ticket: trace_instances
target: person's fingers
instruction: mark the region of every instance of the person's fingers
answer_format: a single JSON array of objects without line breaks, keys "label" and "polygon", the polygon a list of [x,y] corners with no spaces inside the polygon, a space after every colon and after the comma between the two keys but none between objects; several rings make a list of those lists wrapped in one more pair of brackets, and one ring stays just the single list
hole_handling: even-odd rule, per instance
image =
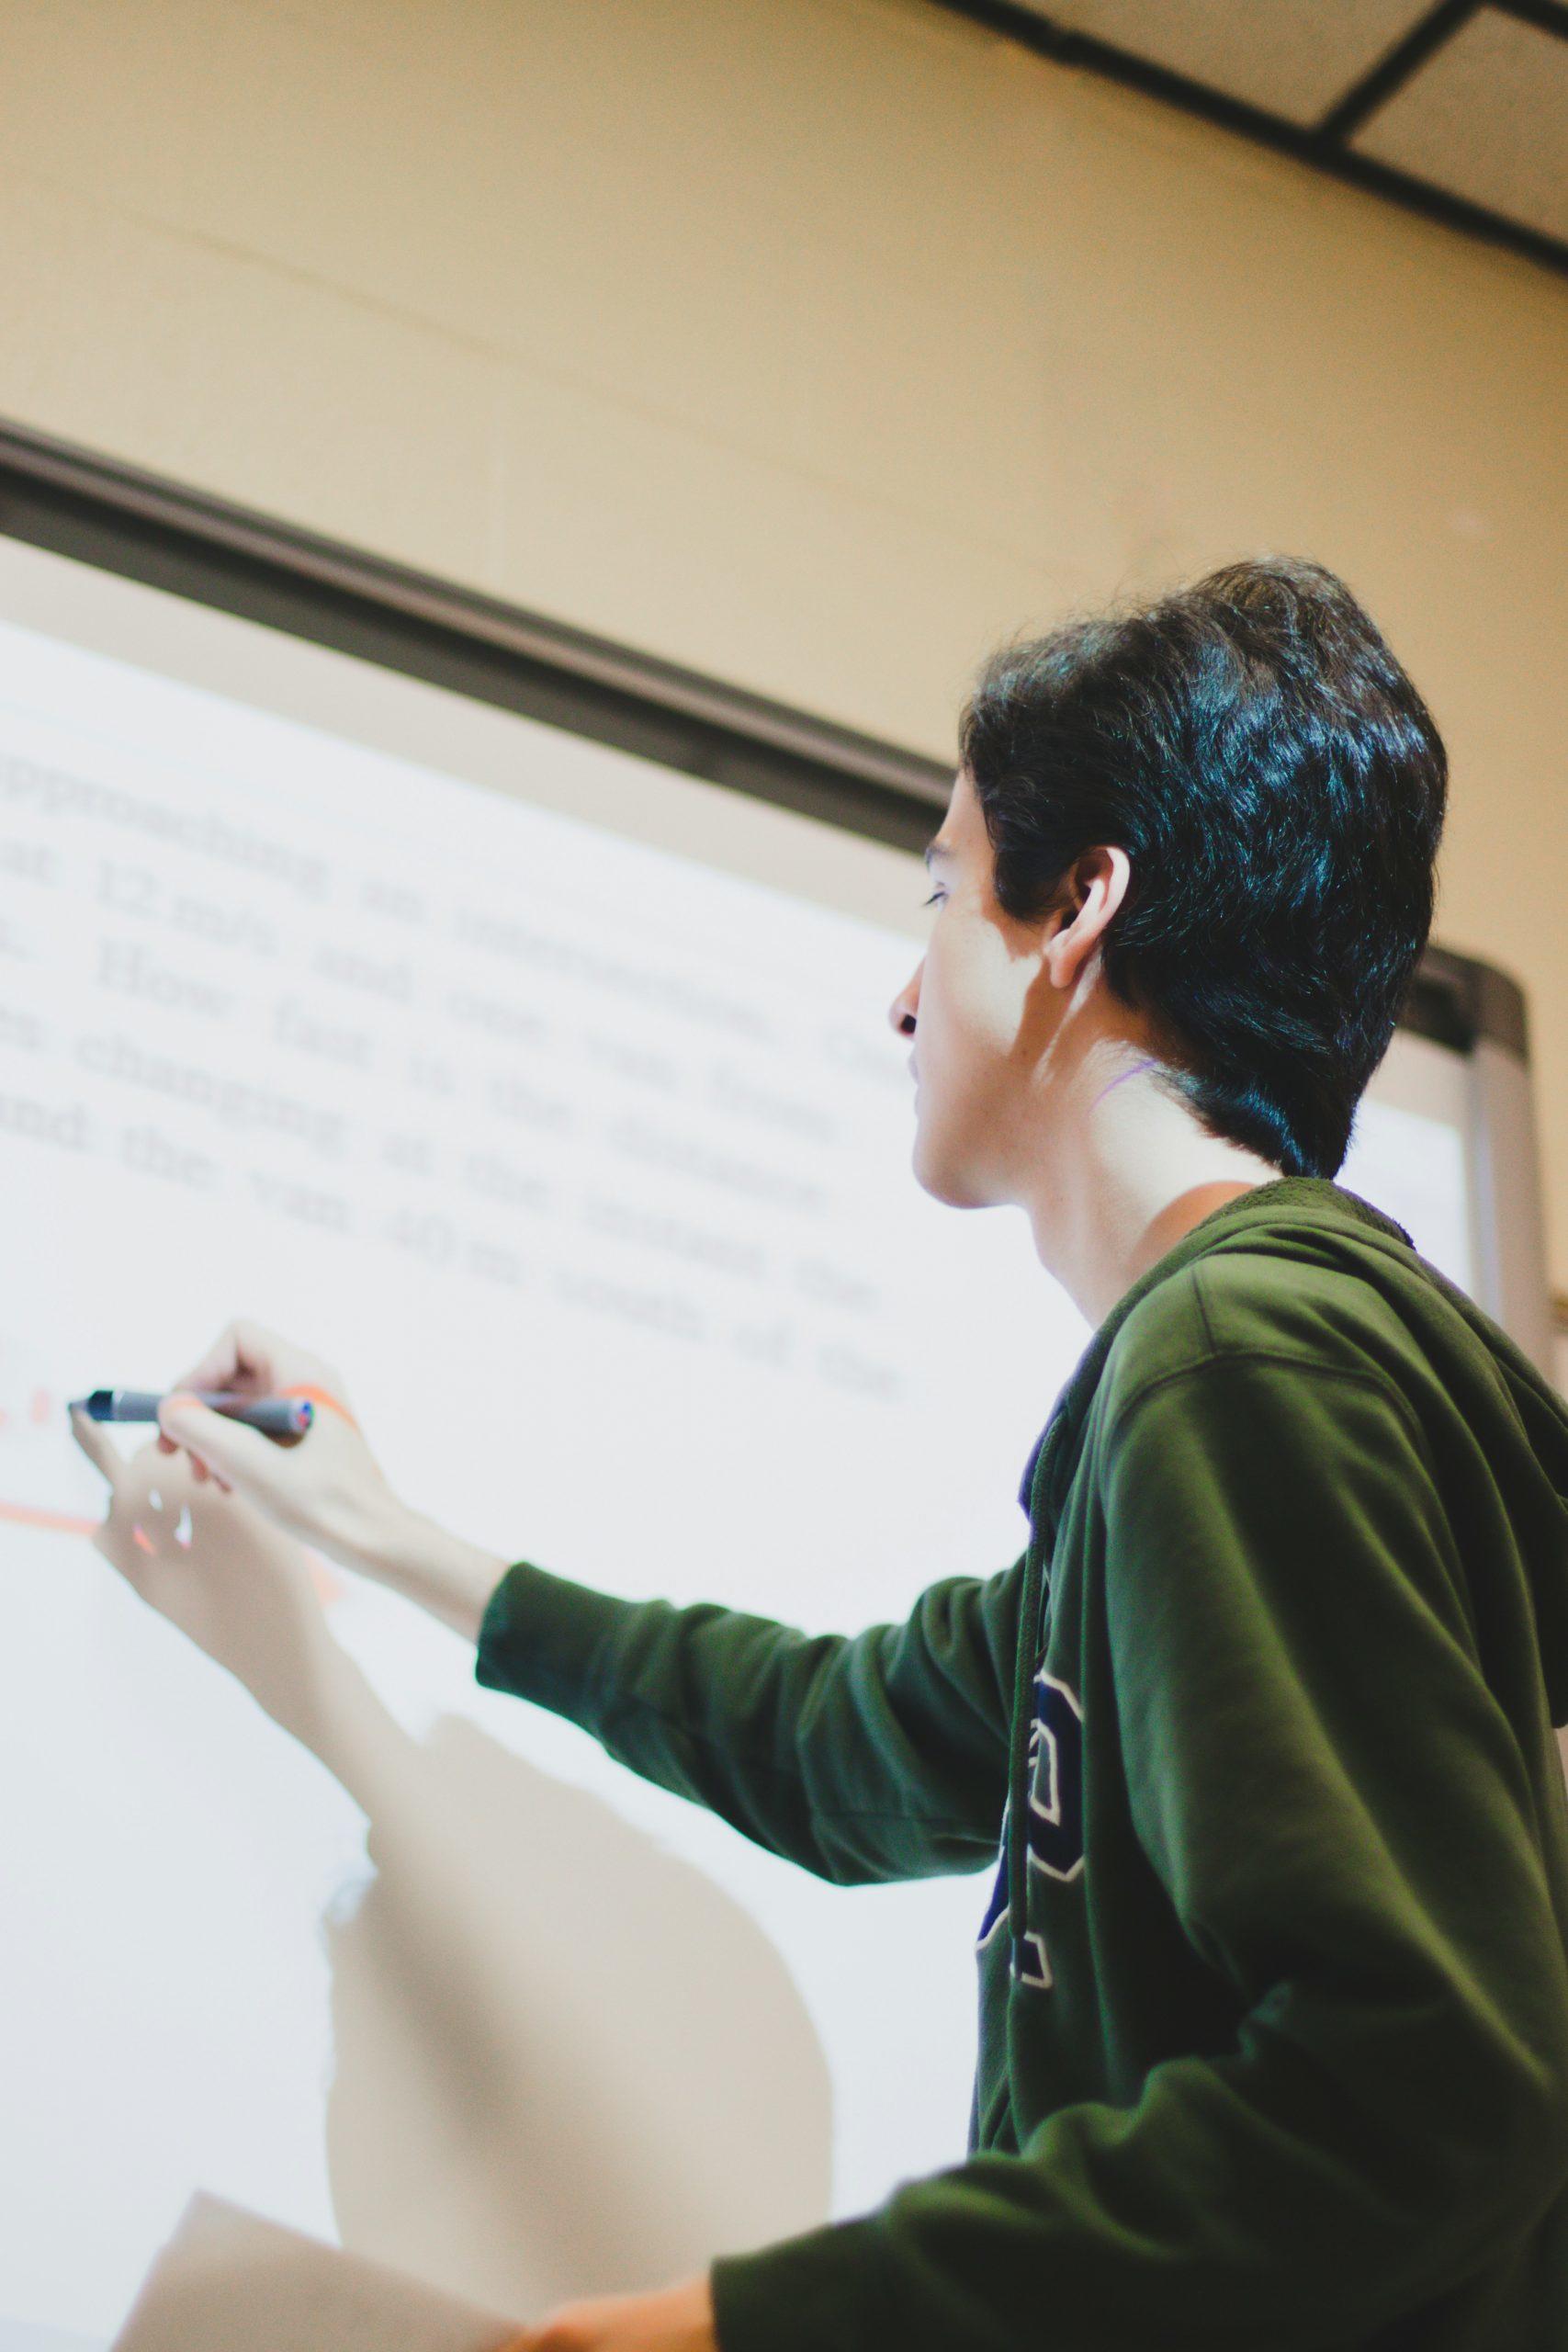
[{"label": "person's fingers", "polygon": [[277,1467],[277,1452],[272,1442],[261,1432],[206,1407],[186,1393],[177,1391],[164,1399],[160,1408],[160,1428],[164,1434],[191,1454],[194,1478],[200,1484],[209,1475],[224,1487],[256,1486],[265,1489]]},{"label": "person's fingers", "polygon": [[95,1421],[82,1409],[73,1404],[69,1416],[73,1437],[84,1453],[104,1477],[112,1489],[118,1485],[123,1468],[123,1458],[102,1425]]},{"label": "person's fingers", "polygon": [[268,1396],[314,1383],[341,1395],[342,1384],[333,1368],[267,1327],[243,1317],[231,1324],[197,1363],[182,1374],[176,1385],[182,1390],[231,1392],[250,1396]]},{"label": "person's fingers", "polygon": [[230,1389],[265,1390],[271,1384],[270,1352],[263,1343],[259,1327],[237,1321],[228,1326],[199,1360],[178,1378],[176,1389],[214,1391]]}]

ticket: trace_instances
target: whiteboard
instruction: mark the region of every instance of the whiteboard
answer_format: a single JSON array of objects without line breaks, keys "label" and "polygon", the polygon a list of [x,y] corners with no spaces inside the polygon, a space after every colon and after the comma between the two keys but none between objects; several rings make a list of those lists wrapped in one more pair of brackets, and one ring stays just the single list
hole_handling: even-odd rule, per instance
[{"label": "whiteboard", "polygon": [[[911,1089],[886,1010],[921,949],[925,878],[916,857],[41,551],[0,542],[0,1148],[16,1238],[0,1318],[0,1767],[12,1797],[0,1911],[0,2067],[11,2111],[0,2154],[0,2325],[107,2339],[158,2240],[198,2186],[524,2316],[560,2295],[637,2287],[875,2200],[896,2181],[962,2156],[973,2066],[977,1877],[852,1892],[826,1887],[615,1767],[571,1726],[473,1684],[471,1651],[408,1606],[346,1576],[312,1572],[325,1636],[310,1730],[133,1596],[83,1540],[99,1498],[65,1433],[61,1400],[93,1385],[165,1383],[238,1311],[269,1321],[342,1364],[361,1418],[407,1498],[479,1542],[617,1592],[719,1600],[819,1629],[898,1617],[937,1576],[999,1570],[1023,1547],[1019,1474],[1088,1331],[1034,1258],[1021,1215],[954,1216],[910,1176]],[[1367,1101],[1343,1181],[1390,1210],[1455,1281],[1475,1279],[1472,1112],[1464,1056],[1402,1034]]]}]

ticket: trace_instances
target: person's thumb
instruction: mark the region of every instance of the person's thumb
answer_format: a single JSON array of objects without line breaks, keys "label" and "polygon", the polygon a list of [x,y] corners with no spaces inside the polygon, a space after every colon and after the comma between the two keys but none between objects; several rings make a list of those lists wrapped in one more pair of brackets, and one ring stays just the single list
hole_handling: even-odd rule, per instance
[{"label": "person's thumb", "polygon": [[188,1453],[219,1480],[254,1501],[264,1502],[275,1493],[281,1452],[264,1433],[209,1408],[186,1392],[175,1392],[161,1402],[158,1425],[164,1435]]}]

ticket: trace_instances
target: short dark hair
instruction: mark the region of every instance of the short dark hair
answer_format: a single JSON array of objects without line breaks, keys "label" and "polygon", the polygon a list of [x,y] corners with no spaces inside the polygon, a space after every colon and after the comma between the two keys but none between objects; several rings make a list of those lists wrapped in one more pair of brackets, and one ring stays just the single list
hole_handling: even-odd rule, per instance
[{"label": "short dark hair", "polygon": [[1067,871],[1093,845],[1120,845],[1131,863],[1130,890],[1103,939],[1103,976],[1119,997],[1149,1015],[1167,1052],[1169,1079],[1210,1131],[1240,1143],[1288,1173],[1333,1177],[1346,1156],[1356,1104],[1385,1050],[1430,926],[1447,786],[1446,749],[1423,699],[1348,587],[1315,561],[1267,556],[1233,563],[1160,598],[1072,619],[1043,636],[1008,642],[987,661],[959,720],[960,754],[990,836],[997,903],[1017,921],[1041,921],[1059,905]]}]

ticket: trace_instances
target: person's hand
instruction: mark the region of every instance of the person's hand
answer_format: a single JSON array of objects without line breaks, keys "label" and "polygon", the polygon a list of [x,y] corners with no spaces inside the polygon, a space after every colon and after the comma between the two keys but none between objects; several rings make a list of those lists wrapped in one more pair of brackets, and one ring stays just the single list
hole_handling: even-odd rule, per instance
[{"label": "person's hand", "polygon": [[[342,1379],[332,1366],[255,1323],[243,1320],[231,1325],[203,1357],[177,1384],[161,1409],[159,1446],[189,1453],[197,1484],[211,1477],[299,1539],[354,1566],[377,1548],[400,1509],[349,1408]],[[301,1442],[287,1446],[196,1401],[190,1391],[225,1392],[247,1400],[302,1394],[314,1407],[313,1423]]]},{"label": "person's hand", "polygon": [[190,1460],[147,1444],[127,1458],[103,1428],[74,1408],[71,1422],[76,1440],[107,1482],[107,1516],[90,1540],[141,1600],[247,1685],[266,1712],[300,1736],[301,1694],[319,1683],[324,1634],[310,1557],[300,1546],[233,1496],[220,1496],[210,1479],[197,1485]]},{"label": "person's hand", "polygon": [[582,2301],[562,2307],[505,2346],[504,2352],[718,2352],[708,2276],[704,2275],[659,2292]]},{"label": "person's hand", "polygon": [[[187,1453],[197,1488],[210,1494],[213,1484],[241,1499],[286,1533],[405,1595],[468,1639],[477,1639],[486,1606],[505,1569],[505,1561],[413,1512],[394,1497],[352,1413],[342,1379],[332,1366],[258,1324],[234,1322],[165,1400],[160,1414],[160,1449]],[[314,1420],[302,1441],[288,1446],[195,1401],[193,1388],[252,1399],[302,1394],[314,1405]]]}]

